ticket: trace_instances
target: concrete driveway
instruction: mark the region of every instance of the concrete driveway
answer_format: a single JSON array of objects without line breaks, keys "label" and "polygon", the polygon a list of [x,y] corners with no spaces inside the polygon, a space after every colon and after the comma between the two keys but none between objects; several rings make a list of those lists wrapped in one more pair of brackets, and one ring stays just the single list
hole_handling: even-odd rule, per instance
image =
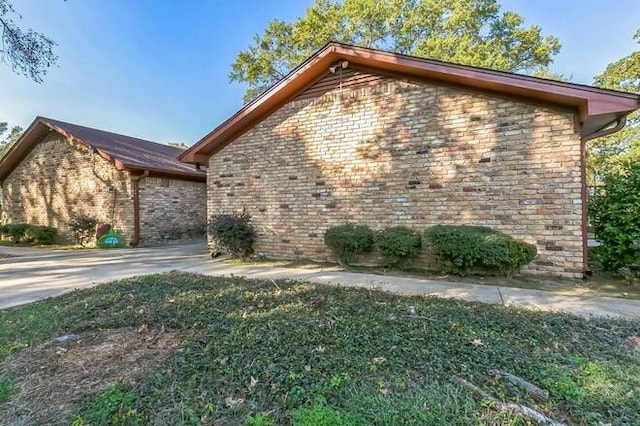
[{"label": "concrete driveway", "polygon": [[445,297],[494,304],[500,304],[558,312],[565,312],[586,317],[599,316],[639,320],[640,316],[640,301],[600,297],[577,296],[534,290],[432,280],[426,279],[346,272],[331,268],[321,269],[287,268],[264,265],[235,265],[211,260],[205,242],[152,248],[108,250],[74,250],[63,251],[9,248],[0,246],[0,253],[14,253],[20,256],[0,260],[0,310],[61,294],[77,288],[85,288],[101,283],[138,275],[178,270],[214,276],[236,275],[261,280],[290,279],[326,285],[348,286],[382,290],[400,294],[406,294]]},{"label": "concrete driveway", "polygon": [[25,248],[0,246],[0,254],[13,254],[17,257],[0,258],[0,309],[6,308],[65,293],[73,289],[88,287],[97,284],[142,274],[159,273],[186,269],[211,263],[205,241],[199,241],[191,244],[170,245],[162,247],[110,250],[98,249],[76,250],[58,250]]}]

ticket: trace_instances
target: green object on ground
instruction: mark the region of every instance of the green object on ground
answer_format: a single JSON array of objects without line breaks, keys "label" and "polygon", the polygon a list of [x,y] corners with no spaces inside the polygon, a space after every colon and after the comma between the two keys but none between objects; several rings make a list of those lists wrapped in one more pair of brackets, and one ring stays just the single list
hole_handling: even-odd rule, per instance
[{"label": "green object on ground", "polygon": [[125,241],[123,236],[119,234],[118,235],[112,227],[107,233],[100,237],[97,244],[99,248],[121,248],[125,247]]}]

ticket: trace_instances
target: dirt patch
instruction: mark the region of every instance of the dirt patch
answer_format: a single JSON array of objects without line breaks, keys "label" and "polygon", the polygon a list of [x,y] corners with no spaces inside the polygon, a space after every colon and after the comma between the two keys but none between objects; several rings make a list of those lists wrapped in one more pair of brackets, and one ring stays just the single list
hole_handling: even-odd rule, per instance
[{"label": "dirt patch", "polygon": [[49,425],[68,424],[69,416],[75,411],[80,400],[86,395],[100,392],[121,380],[131,381],[145,371],[155,366],[169,357],[181,342],[179,334],[162,329],[147,329],[144,325],[140,330],[130,329],[111,330],[83,333],[64,343],[59,343],[53,340],[16,353],[7,363],[4,368],[13,377],[19,392],[0,408],[0,424],[22,425],[45,424]]}]

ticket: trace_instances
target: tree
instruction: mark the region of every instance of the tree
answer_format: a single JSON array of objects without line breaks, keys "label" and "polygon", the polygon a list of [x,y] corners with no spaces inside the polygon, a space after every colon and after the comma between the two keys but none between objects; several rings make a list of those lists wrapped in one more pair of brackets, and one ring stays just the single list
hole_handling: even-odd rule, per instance
[{"label": "tree", "polygon": [[[627,116],[627,125],[624,129],[607,137],[595,139],[588,146],[589,152],[588,165],[590,182],[594,185],[603,172],[610,170],[620,171],[630,164],[640,162],[640,112],[636,111]],[[595,77],[594,84],[603,88],[640,93],[640,50],[637,50],[629,55],[613,63],[609,64],[603,73]],[[634,34],[634,38],[640,45],[640,29]]]},{"label": "tree", "polygon": [[597,239],[601,244],[597,250],[597,257],[605,270],[612,271],[617,271],[632,264],[640,259],[640,163],[624,166],[619,170],[611,170],[603,173],[602,179],[603,185],[590,200],[589,207],[590,221]]},{"label": "tree", "polygon": [[53,51],[55,42],[45,36],[31,29],[23,30],[15,23],[14,18],[22,18],[15,10],[9,0],[0,0],[0,61],[9,65],[13,72],[30,78],[34,81],[40,83],[47,72],[48,68],[56,63],[57,57]]},{"label": "tree", "polygon": [[507,71],[529,72],[548,66],[561,47],[556,38],[542,35],[540,27],[533,25],[525,29],[523,17],[511,11],[502,12],[497,0],[343,0],[317,0],[302,17],[292,23],[276,20],[270,22],[262,35],[256,35],[250,47],[238,54],[229,75],[230,80],[248,83],[249,87],[244,97],[245,101],[252,99],[286,75],[293,68],[330,40],[371,48],[383,49],[400,53]]},{"label": "tree", "polygon": [[[0,158],[1,160],[11,147],[19,138],[23,134],[23,129],[19,126],[13,126],[8,133],[4,139],[0,140]],[[7,122],[0,122],[0,136],[7,132],[8,126]]]}]

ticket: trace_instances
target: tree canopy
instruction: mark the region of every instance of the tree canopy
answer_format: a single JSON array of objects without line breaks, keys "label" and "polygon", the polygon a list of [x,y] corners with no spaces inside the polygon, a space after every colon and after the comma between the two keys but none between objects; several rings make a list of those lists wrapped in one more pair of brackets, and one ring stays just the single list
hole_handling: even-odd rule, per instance
[{"label": "tree canopy", "polygon": [[231,81],[245,82],[249,86],[243,100],[248,101],[267,89],[330,40],[371,48],[506,71],[530,72],[534,73],[546,68],[561,48],[556,37],[542,35],[541,27],[534,25],[525,28],[523,16],[511,11],[502,11],[497,0],[346,0],[316,0],[303,17],[291,22],[272,20],[261,35],[256,34],[250,47],[238,54],[229,75]]},{"label": "tree canopy", "polygon": [[12,5],[8,0],[0,0],[0,60],[8,65],[16,73],[30,78],[34,81],[40,83],[47,72],[48,68],[56,63],[57,57],[53,51],[55,42],[44,35],[31,29],[23,30],[16,24],[15,19],[21,18]]},{"label": "tree canopy", "polygon": [[[19,126],[14,126],[9,129],[7,122],[0,122],[0,160],[6,154],[15,141],[17,141],[22,134],[24,130]],[[7,135],[4,134],[8,131]]]},{"label": "tree canopy", "polygon": [[[627,125],[624,129],[607,137],[595,139],[589,143],[589,153],[588,166],[590,174],[590,180],[597,179],[599,175],[609,170],[617,170],[624,169],[628,164],[640,162],[640,112],[636,111],[628,116]],[[603,88],[640,93],[640,50],[636,50],[629,55],[608,65],[603,73],[595,77],[594,84]],[[635,34],[634,38],[640,45],[640,28]]]}]

